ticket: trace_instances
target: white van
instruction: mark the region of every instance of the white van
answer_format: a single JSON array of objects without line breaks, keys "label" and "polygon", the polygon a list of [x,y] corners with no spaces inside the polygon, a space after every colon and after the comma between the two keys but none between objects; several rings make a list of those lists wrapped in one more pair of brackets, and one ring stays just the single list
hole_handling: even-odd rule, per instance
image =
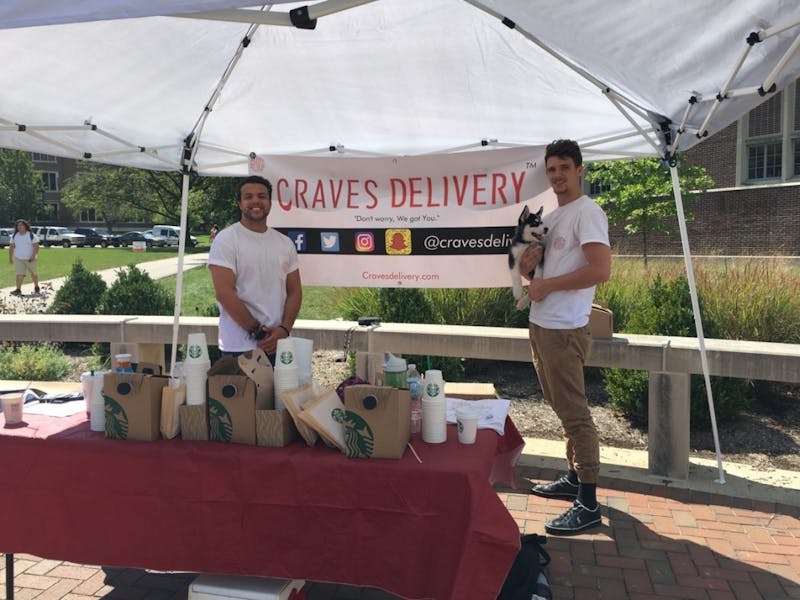
[{"label": "white van", "polygon": [[[179,244],[181,233],[179,226],[161,225],[155,225],[151,230],[153,234],[160,236],[167,240],[166,244],[169,246],[176,246]],[[189,235],[188,245],[193,247],[197,245],[198,241],[195,236]]]}]

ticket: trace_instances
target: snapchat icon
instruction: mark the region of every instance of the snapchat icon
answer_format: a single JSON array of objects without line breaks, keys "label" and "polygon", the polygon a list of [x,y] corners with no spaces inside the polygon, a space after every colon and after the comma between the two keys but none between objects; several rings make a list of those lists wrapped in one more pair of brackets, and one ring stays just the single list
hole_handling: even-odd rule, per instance
[{"label": "snapchat icon", "polygon": [[412,249],[411,240],[411,229],[387,229],[385,233],[385,246],[387,255],[406,255],[411,254]]}]

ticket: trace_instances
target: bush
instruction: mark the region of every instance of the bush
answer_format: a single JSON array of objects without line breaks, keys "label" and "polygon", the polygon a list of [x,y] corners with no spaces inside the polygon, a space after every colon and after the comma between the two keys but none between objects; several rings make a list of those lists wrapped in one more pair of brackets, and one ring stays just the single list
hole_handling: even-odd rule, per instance
[{"label": "bush", "polygon": [[66,278],[64,284],[56,293],[48,312],[58,314],[95,314],[100,298],[107,288],[106,283],[99,274],[87,270],[79,258],[73,264],[70,274]]},{"label": "bush", "polygon": [[[642,334],[691,337],[697,336],[687,277],[681,276],[665,282],[660,275],[656,275],[639,304],[639,309],[630,313],[626,331]],[[647,423],[648,414],[648,374],[642,371],[615,369],[603,370],[610,405],[637,424]],[[734,378],[711,377],[711,383],[717,421],[734,420],[746,406],[748,387],[746,381]],[[706,429],[711,423],[703,376],[693,375],[691,379],[691,426]],[[716,337],[718,333],[716,322],[704,315],[703,303],[699,302],[706,337]]]},{"label": "bush", "polygon": [[10,347],[0,349],[0,371],[6,379],[37,381],[58,381],[67,375],[70,370],[70,362],[57,347],[47,344],[36,345],[24,344],[15,349]]},{"label": "bush", "polygon": [[98,314],[129,315],[174,315],[174,295],[156,282],[145,272],[133,265],[118,270],[117,279],[102,296],[98,308]]}]

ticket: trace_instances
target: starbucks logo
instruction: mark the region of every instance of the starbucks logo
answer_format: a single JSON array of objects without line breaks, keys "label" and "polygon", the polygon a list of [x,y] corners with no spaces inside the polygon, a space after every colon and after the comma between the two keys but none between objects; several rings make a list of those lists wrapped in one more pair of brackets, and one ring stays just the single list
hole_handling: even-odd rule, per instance
[{"label": "starbucks logo", "polygon": [[433,398],[438,396],[441,390],[438,384],[434,383],[430,383],[426,385],[426,391],[429,398]]},{"label": "starbucks logo", "polygon": [[199,345],[191,345],[190,347],[189,345],[188,353],[191,358],[195,359],[199,358],[202,354],[202,351]]},{"label": "starbucks logo", "polygon": [[458,421],[457,424],[457,428],[459,433],[462,433],[464,429],[463,423],[460,421]]},{"label": "starbucks logo", "polygon": [[280,354],[280,360],[282,364],[287,365],[292,364],[293,360],[293,353],[290,351],[285,351]]},{"label": "starbucks logo", "polygon": [[209,440],[216,441],[229,442],[232,440],[233,428],[232,419],[230,414],[224,405],[216,399],[209,398],[207,403],[208,411],[209,433]]},{"label": "starbucks logo", "polygon": [[104,401],[105,429],[106,437],[112,439],[119,439],[123,440],[127,439],[129,424],[127,415],[123,407],[115,400],[109,396],[103,395]]}]

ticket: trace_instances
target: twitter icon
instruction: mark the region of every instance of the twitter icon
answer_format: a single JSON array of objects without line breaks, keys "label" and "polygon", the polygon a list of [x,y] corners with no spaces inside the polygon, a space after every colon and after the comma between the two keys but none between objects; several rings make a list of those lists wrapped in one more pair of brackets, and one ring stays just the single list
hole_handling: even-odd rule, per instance
[{"label": "twitter icon", "polygon": [[339,232],[320,232],[321,250],[324,252],[340,252]]}]

